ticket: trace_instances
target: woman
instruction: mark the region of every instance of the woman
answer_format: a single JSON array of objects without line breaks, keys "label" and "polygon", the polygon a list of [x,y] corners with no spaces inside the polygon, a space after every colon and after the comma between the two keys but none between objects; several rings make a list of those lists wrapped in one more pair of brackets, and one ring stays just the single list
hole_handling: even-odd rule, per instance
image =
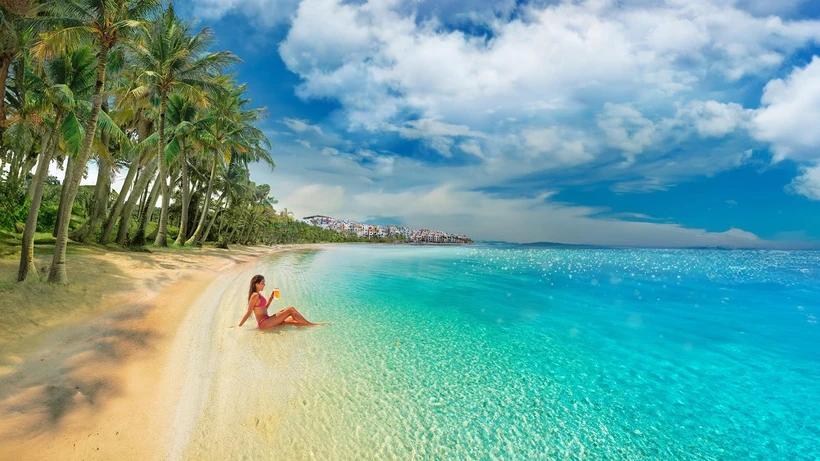
[{"label": "woman", "polygon": [[269,329],[284,324],[288,324],[298,326],[313,326],[322,324],[310,322],[304,317],[292,306],[282,310],[269,317],[267,310],[274,297],[272,292],[269,300],[261,294],[265,286],[265,278],[261,275],[255,275],[251,280],[249,292],[248,308],[239,325],[241,327],[253,312],[257,321],[259,329]]}]

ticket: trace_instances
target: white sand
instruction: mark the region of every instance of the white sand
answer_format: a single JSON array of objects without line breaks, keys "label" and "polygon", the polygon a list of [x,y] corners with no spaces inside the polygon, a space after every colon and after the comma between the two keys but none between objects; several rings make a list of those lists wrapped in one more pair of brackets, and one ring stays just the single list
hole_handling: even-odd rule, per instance
[{"label": "white sand", "polygon": [[[213,376],[215,364],[231,362],[222,356],[224,343],[234,336],[256,334],[253,317],[240,329],[227,330],[240,321],[249,278],[257,270],[259,257],[278,251],[303,249],[316,246],[289,246],[280,248],[241,249],[232,251],[226,260],[225,253],[207,255],[163,253],[148,255],[114,254],[114,261],[129,277],[130,288],[111,296],[101,296],[99,309],[84,318],[47,329],[25,347],[3,352],[3,367],[0,371],[0,460],[182,459],[192,431],[203,410],[212,383],[219,383]],[[242,354],[234,347],[227,347],[233,354]]]}]

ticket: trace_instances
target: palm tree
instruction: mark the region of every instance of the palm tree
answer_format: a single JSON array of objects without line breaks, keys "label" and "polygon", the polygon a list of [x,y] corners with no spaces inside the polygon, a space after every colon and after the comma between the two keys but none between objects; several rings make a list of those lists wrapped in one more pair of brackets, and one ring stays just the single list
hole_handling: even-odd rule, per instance
[{"label": "palm tree", "polygon": [[139,34],[139,40],[133,42],[130,48],[133,64],[143,71],[137,80],[140,85],[132,91],[138,95],[154,92],[159,95],[159,109],[158,142],[160,192],[163,198],[158,231],[154,246],[167,246],[167,222],[170,197],[167,181],[167,160],[163,154],[166,144],[166,119],[169,96],[174,89],[193,101],[204,102],[207,96],[206,90],[219,90],[211,76],[238,59],[229,52],[205,53],[215,40],[210,29],[206,28],[195,34],[190,31],[189,27],[175,16],[173,8],[169,6],[157,20]]},{"label": "palm tree", "polygon": [[233,154],[239,154],[243,159],[262,160],[268,163],[271,167],[275,166],[268,152],[270,144],[262,131],[253,124],[264,116],[264,109],[247,109],[250,100],[245,97],[245,85],[236,86],[231,76],[221,76],[219,80],[226,94],[214,101],[208,115],[201,122],[208,134],[209,148],[213,154],[213,159],[209,183],[204,202],[202,215],[194,233],[185,244],[199,244],[204,227],[218,165],[222,161],[229,164]]},{"label": "palm tree", "polygon": [[66,193],[62,202],[62,209],[56,225],[58,229],[53,258],[48,280],[53,283],[68,283],[65,265],[65,257],[71,211],[81,178],[90,157],[105,88],[107,59],[110,51],[133,30],[142,27],[144,21],[159,5],[158,0],[49,0],[46,5],[49,16],[44,19],[54,23],[59,23],[61,27],[41,34],[41,41],[34,50],[40,60],[61,54],[65,54],[90,42],[97,52],[96,79],[89,116],[86,122],[84,139],[73,170],[67,173],[70,179],[63,182]]},{"label": "palm tree", "polygon": [[79,122],[78,112],[82,107],[81,100],[91,94],[93,87],[94,57],[92,50],[88,47],[76,50],[69,55],[62,55],[50,60],[44,67],[44,75],[42,79],[35,77],[34,86],[42,88],[44,102],[54,107],[53,123],[49,132],[44,138],[44,148],[40,153],[37,170],[32,185],[31,203],[23,236],[21,257],[18,273],[18,281],[24,281],[30,273],[34,272],[33,258],[34,254],[33,238],[35,233],[44,184],[49,164],[61,139],[70,151],[79,151],[79,141],[82,137],[82,129]]},{"label": "palm tree", "polygon": [[190,182],[188,170],[189,166],[188,157],[188,147],[194,145],[198,127],[201,131],[201,125],[196,124],[198,112],[197,108],[178,92],[169,97],[167,120],[172,127],[172,138],[168,144],[170,152],[178,162],[181,170],[182,202],[179,232],[175,241],[175,245],[184,245],[187,235],[187,228],[190,199]]},{"label": "palm tree", "polygon": [[32,31],[30,21],[25,20],[36,15],[40,9],[39,1],[34,0],[17,0],[12,2],[8,1],[0,2],[0,97],[0,118],[0,142],[2,142],[3,133],[6,127],[6,107],[5,103],[6,85],[12,63],[27,51],[26,42]]}]

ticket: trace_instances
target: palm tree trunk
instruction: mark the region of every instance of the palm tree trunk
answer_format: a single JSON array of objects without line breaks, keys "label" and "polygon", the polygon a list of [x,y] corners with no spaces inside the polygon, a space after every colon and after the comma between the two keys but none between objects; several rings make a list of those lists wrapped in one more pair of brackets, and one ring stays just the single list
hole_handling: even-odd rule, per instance
[{"label": "palm tree trunk", "polygon": [[25,181],[29,173],[34,167],[37,162],[39,155],[34,151],[32,145],[32,151],[25,159],[24,163],[20,173],[21,183]]},{"label": "palm tree trunk", "polygon": [[[155,157],[143,170],[122,212],[116,241],[118,245],[124,246],[128,244],[128,235],[131,225],[131,218],[140,196],[142,195],[142,191],[148,188],[151,181],[154,177],[157,167],[157,160]],[[144,234],[139,239],[136,234],[130,244],[137,246],[144,246]]]},{"label": "palm tree trunk", "polygon": [[56,148],[56,133],[58,124],[56,120],[60,120],[61,116],[58,112],[55,122],[55,125],[52,129],[48,139],[54,139],[55,142],[47,143],[46,148],[42,151],[36,173],[33,182],[34,186],[31,199],[31,203],[28,214],[26,225],[23,233],[21,257],[18,272],[18,281],[25,281],[32,274],[36,274],[36,269],[34,263],[34,237],[36,230],[38,216],[48,169],[55,146]]},{"label": "palm tree trunk", "polygon": [[[46,154],[50,153],[49,149],[51,148],[51,142],[52,137],[56,136],[57,127],[59,114],[55,118],[55,125],[52,129],[47,131],[41,139],[41,153],[40,160],[42,161]],[[27,196],[30,201],[33,200],[35,189],[37,184],[36,180],[32,180],[28,192]],[[2,167],[0,165],[0,171],[2,171]],[[38,172],[39,170],[39,163],[38,165]]]},{"label": "palm tree trunk", "polygon": [[140,211],[138,229],[132,242],[132,246],[144,246],[146,243],[146,232],[148,223],[150,222],[154,211],[160,188],[160,183],[154,180],[154,184],[149,194],[142,210]]},{"label": "palm tree trunk", "polygon": [[68,187],[63,213],[58,216],[58,227],[53,257],[48,279],[50,283],[68,284],[68,280],[66,268],[66,249],[68,241],[68,234],[71,211],[78,189],[81,178],[90,157],[92,144],[95,137],[99,113],[101,108],[103,92],[105,84],[107,55],[109,50],[107,45],[103,43],[97,58],[97,71],[94,95],[93,94],[91,111],[87,123],[86,132],[81,151],[79,155],[75,173],[63,187]]},{"label": "palm tree trunk", "polygon": [[181,155],[181,166],[182,198],[182,206],[180,223],[178,235],[174,243],[181,246],[184,245],[187,237],[187,227],[189,207],[190,188],[188,176],[188,166],[184,146],[182,146]]},{"label": "palm tree trunk", "polygon": [[213,226],[216,221],[219,214],[222,210],[223,201],[226,196],[224,192],[219,199],[216,205],[213,219],[209,222],[208,226],[205,231],[202,238],[202,242],[206,242],[208,238],[210,232]]},{"label": "palm tree trunk", "polygon": [[158,147],[159,169],[158,181],[161,181],[160,188],[160,192],[162,196],[161,212],[158,227],[158,232],[153,246],[163,247],[167,247],[167,233],[168,211],[170,200],[170,188],[167,182],[169,176],[164,156],[165,146],[165,127],[167,100],[167,93],[163,89],[160,96],[160,106],[158,134],[159,140]]},{"label": "palm tree trunk", "polygon": [[242,238],[240,238],[240,242],[244,245],[246,245],[249,240],[251,235],[253,231],[253,225],[255,224],[256,218],[256,214],[254,214],[252,209],[251,213],[251,217],[250,222],[247,228],[247,230]]},{"label": "palm tree trunk", "polygon": [[99,222],[103,217],[107,208],[111,190],[112,166],[107,160],[100,158],[98,161],[98,171],[95,190],[92,200],[91,210],[89,218],[80,228],[71,234],[71,239],[80,242],[86,242],[91,235],[95,233]]},{"label": "palm tree trunk", "polygon": [[[112,208],[103,226],[102,232],[98,240],[99,243],[106,244],[110,242],[111,233],[117,221],[121,214],[127,197],[132,188],[133,183],[139,169],[139,163],[140,159],[138,155],[131,163],[128,168],[122,187]],[[135,188],[132,194],[137,192]]]},{"label": "palm tree trunk", "polygon": [[[56,238],[58,234],[60,223],[59,216],[63,216],[65,205],[67,202],[68,188],[67,186],[71,180],[73,174],[74,166],[76,162],[74,158],[69,155],[66,162],[65,173],[61,189],[61,195],[57,213],[58,218],[54,225],[52,236]],[[70,218],[70,212],[69,214],[69,220]]]},{"label": "palm tree trunk", "polygon": [[0,121],[0,142],[2,142],[2,137],[6,127],[6,113],[5,106],[6,84],[12,59],[9,55],[4,55],[1,60],[0,67],[0,97]]},{"label": "palm tree trunk", "polygon": [[215,151],[207,191],[204,200],[202,211],[198,225],[193,235],[186,241],[186,245],[199,245],[201,236],[204,229],[205,219],[207,216],[212,192],[215,179],[219,156],[218,152]]}]

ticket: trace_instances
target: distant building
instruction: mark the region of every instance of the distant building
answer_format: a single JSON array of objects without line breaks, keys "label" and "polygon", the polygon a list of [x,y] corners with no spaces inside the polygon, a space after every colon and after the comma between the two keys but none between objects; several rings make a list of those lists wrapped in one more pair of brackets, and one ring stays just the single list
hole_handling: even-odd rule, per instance
[{"label": "distant building", "polygon": [[404,226],[387,225],[389,226],[368,225],[348,220],[342,220],[322,215],[314,215],[302,218],[303,221],[309,224],[343,233],[354,233],[357,237],[370,239],[377,238],[394,238],[412,243],[426,243],[437,244],[450,243],[454,244],[461,243],[469,243],[473,241],[463,234],[450,234],[442,231],[425,229],[417,230]]}]

